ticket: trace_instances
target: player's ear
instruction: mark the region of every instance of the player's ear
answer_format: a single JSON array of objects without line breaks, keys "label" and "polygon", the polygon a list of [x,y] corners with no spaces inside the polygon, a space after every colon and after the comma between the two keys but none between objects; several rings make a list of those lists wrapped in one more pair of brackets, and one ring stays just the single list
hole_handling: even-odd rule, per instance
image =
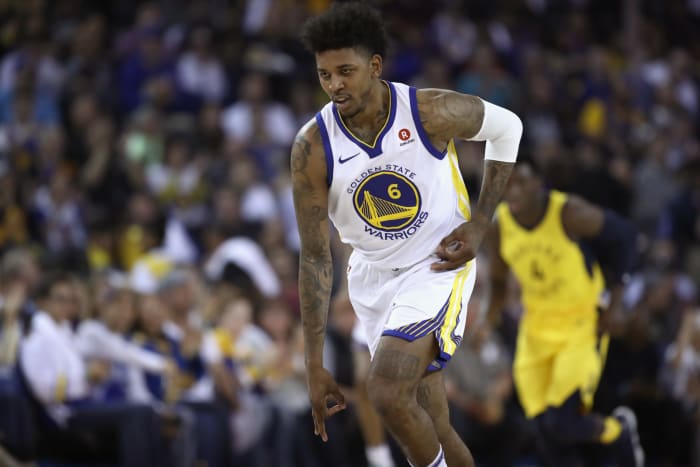
[{"label": "player's ear", "polygon": [[370,72],[373,78],[378,78],[381,76],[382,70],[383,61],[381,55],[375,53],[370,59]]}]

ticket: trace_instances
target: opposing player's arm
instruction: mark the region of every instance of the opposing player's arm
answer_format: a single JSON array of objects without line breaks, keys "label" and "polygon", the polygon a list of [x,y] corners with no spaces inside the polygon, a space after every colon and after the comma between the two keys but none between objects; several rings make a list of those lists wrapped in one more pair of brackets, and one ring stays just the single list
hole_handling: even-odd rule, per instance
[{"label": "opposing player's arm", "polygon": [[497,219],[492,224],[485,238],[485,249],[488,257],[489,265],[489,285],[485,305],[485,318],[492,327],[496,327],[500,324],[502,311],[505,306],[509,268],[503,259],[500,253],[500,233]]},{"label": "opposing player's arm", "polygon": [[591,239],[595,237],[602,231],[604,219],[604,213],[602,209],[594,205],[575,195],[569,195],[562,211],[562,223],[568,237],[575,241],[583,239]]},{"label": "opposing player's arm", "polygon": [[326,164],[320,134],[315,121],[311,121],[300,130],[293,145],[291,156],[291,170],[294,204],[301,242],[299,274],[299,287],[301,311],[305,344],[306,366],[322,366],[323,346],[332,281],[332,265],[328,216],[328,188],[326,178]]},{"label": "opposing player's arm", "polygon": [[571,239],[576,241],[583,240],[592,248],[604,274],[606,285],[610,292],[609,303],[601,308],[598,324],[599,332],[606,334],[615,330],[612,326],[613,318],[620,315],[623,306],[622,297],[625,283],[629,277],[637,259],[637,252],[636,231],[632,225],[611,211],[602,209],[576,196],[570,196],[567,200],[562,211],[562,223],[567,234]]},{"label": "opposing player's arm", "polygon": [[567,234],[574,241],[585,240],[593,249],[605,273],[607,285],[611,287],[625,282],[635,264],[637,257],[636,229],[627,221],[610,210],[606,210],[592,204],[577,196],[571,195],[567,200],[562,211],[562,223]]},{"label": "opposing player's arm", "polygon": [[[437,252],[444,262],[434,265],[433,269],[442,270],[458,267],[474,257],[485,232],[492,219],[495,209],[503,194],[517,156],[518,148],[523,129],[521,121],[513,112],[485,101],[476,96],[438,89],[426,89],[417,92],[417,103],[421,121],[433,145],[439,149],[445,149],[451,139],[457,138],[481,141],[486,141],[484,171],[481,190],[476,206],[472,210],[472,218],[469,226],[464,225],[443,240]],[[446,247],[458,241],[459,247],[450,249]]]}]

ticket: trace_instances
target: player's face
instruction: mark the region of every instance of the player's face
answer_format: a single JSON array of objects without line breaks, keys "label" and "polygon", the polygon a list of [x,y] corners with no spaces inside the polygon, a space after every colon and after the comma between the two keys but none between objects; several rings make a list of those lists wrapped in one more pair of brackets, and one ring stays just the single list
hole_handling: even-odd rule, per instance
[{"label": "player's face", "polygon": [[320,83],[325,92],[334,103],[342,116],[348,118],[355,116],[365,108],[374,82],[380,77],[382,61],[379,55],[369,55],[361,50],[353,48],[340,49],[324,51],[316,54],[317,71]]},{"label": "player's face", "polygon": [[537,207],[538,198],[541,188],[541,182],[539,178],[528,164],[516,164],[511,175],[504,197],[505,202],[507,203],[512,214],[516,216],[526,214],[531,210]]}]

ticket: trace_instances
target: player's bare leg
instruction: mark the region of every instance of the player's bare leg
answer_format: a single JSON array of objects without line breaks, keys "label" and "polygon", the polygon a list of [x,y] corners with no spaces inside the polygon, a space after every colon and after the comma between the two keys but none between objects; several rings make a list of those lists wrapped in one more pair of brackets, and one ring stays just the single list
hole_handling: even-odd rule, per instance
[{"label": "player's bare leg", "polygon": [[417,397],[418,386],[425,375],[427,368],[437,354],[437,344],[433,335],[428,335],[411,342],[391,336],[383,336],[374,355],[368,380],[368,391],[369,397],[379,414],[382,421],[399,443],[405,455],[413,465],[420,467],[431,465],[436,461],[442,450],[437,432],[431,416],[418,402]]},{"label": "player's bare leg", "polygon": [[474,461],[470,451],[450,424],[449,409],[443,378],[442,371],[436,371],[426,375],[419,384],[417,391],[417,401],[424,408],[431,418],[439,440],[443,448],[447,465],[451,467],[474,466]]},{"label": "player's bare leg", "polygon": [[370,352],[366,349],[354,349],[353,354],[355,371],[356,407],[361,431],[365,442],[367,457],[370,467],[393,467],[394,463],[391,457],[391,453],[386,442],[386,435],[384,426],[379,415],[370,402],[367,390],[367,377],[369,372],[370,360]]}]

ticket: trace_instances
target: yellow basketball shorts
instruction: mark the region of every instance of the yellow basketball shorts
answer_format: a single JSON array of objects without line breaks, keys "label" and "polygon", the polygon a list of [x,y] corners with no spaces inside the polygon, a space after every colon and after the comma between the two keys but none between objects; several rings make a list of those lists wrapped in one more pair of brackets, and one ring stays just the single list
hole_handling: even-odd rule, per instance
[{"label": "yellow basketball shorts", "polygon": [[578,333],[573,333],[558,341],[540,338],[522,329],[518,336],[513,373],[516,390],[526,416],[532,418],[542,413],[549,407],[558,407],[578,390],[586,409],[591,410],[593,398],[599,382],[607,352],[608,336],[597,339],[594,325]]}]

